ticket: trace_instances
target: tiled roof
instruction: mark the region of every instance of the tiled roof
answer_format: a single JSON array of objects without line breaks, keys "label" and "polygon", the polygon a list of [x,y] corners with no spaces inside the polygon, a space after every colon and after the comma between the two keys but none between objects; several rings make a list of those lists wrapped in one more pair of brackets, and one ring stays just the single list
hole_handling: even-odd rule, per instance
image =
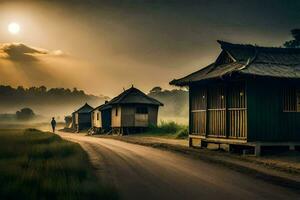
[{"label": "tiled roof", "polygon": [[262,47],[251,45],[233,44],[226,42],[218,41],[220,44],[223,51],[221,52],[226,52],[229,56],[233,58],[232,62],[227,63],[223,64],[219,64],[213,63],[191,74],[180,79],[174,80],[169,83],[171,84],[181,86],[187,85],[190,83],[204,80],[221,78],[227,75],[230,75],[234,73],[238,73],[242,75],[249,75],[266,77],[281,78],[300,79],[300,49],[294,48],[284,48]]}]

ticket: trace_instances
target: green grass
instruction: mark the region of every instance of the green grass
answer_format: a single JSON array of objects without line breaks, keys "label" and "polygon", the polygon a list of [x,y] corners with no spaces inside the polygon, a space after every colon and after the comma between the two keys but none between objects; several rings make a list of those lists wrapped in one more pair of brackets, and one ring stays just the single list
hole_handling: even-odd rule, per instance
[{"label": "green grass", "polygon": [[107,186],[103,186],[101,182],[94,175],[86,153],[83,150],[78,144],[63,140],[56,134],[42,132],[34,129],[28,129],[24,131],[20,130],[8,130],[0,129],[0,199],[118,199],[118,196],[114,188]]},{"label": "green grass", "polygon": [[147,135],[164,137],[171,138],[180,139],[184,139],[188,137],[188,127],[187,125],[177,124],[176,122],[172,121],[169,122],[161,121],[160,125],[156,126],[152,126],[143,134]]}]

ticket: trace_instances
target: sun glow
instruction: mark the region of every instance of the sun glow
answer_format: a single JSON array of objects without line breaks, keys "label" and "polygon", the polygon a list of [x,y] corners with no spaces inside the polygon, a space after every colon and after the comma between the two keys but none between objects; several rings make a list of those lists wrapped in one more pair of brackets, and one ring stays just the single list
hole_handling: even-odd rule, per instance
[{"label": "sun glow", "polygon": [[12,34],[18,34],[20,31],[20,27],[18,23],[13,22],[9,24],[8,27],[8,31]]}]

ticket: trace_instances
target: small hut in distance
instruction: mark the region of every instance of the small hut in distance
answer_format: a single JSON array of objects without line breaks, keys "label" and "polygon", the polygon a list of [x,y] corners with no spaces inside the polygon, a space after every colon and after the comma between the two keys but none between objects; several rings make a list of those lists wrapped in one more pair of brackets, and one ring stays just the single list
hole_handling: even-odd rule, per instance
[{"label": "small hut in distance", "polygon": [[85,130],[90,128],[91,126],[91,119],[90,112],[94,109],[90,105],[86,103],[87,104],[85,104],[77,110],[72,113],[72,122],[73,126],[72,128],[76,130],[78,132],[82,130]]},{"label": "small hut in distance", "polygon": [[108,104],[111,105],[111,126],[113,133],[124,134],[140,132],[142,131],[151,125],[157,125],[157,121],[158,113],[159,106],[163,106],[163,104],[157,100],[148,96],[141,91],[136,88],[132,87],[126,90],[116,97],[111,100]]}]

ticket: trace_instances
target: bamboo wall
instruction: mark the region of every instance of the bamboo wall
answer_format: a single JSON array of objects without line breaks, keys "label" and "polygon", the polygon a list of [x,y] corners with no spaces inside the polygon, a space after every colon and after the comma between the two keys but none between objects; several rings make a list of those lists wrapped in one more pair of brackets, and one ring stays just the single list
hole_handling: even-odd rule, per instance
[{"label": "bamboo wall", "polygon": [[226,85],[222,84],[215,84],[207,86],[191,86],[190,89],[190,107],[191,133],[194,134],[210,137],[232,138],[237,139],[245,139],[247,135],[247,117],[246,96],[245,85],[242,81],[237,83],[231,83]]}]

